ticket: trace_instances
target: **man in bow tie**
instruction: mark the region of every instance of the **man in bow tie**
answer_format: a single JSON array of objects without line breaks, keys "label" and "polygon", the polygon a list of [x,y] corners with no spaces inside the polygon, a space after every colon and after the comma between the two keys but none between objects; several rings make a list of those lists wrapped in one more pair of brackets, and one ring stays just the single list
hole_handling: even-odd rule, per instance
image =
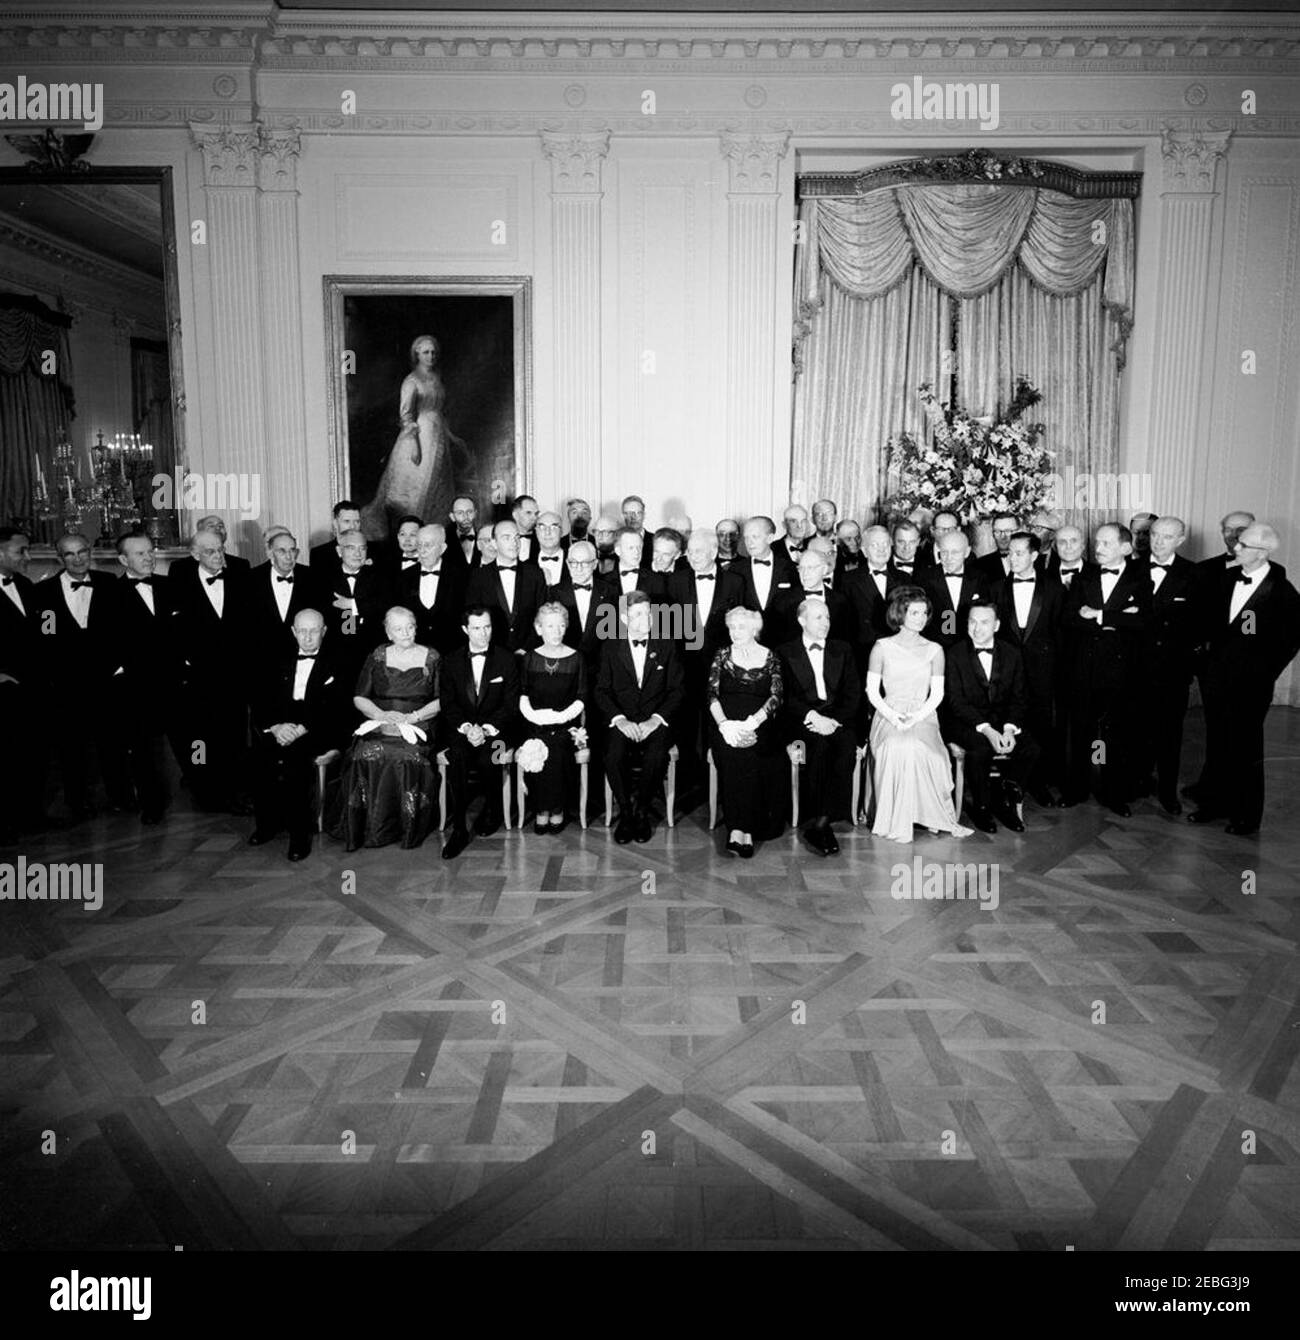
[{"label": "man in bow tie", "polygon": [[789,564],[793,566],[804,549],[812,531],[807,508],[800,504],[792,504],[784,510],[782,518],[784,533],[772,543],[771,547],[774,554],[780,559],[788,560]]},{"label": "man in bow tie", "polygon": [[467,824],[470,773],[479,773],[484,796],[483,808],[474,825],[474,837],[493,835],[503,823],[503,770],[505,752],[513,748],[520,732],[518,657],[495,643],[491,611],[473,602],[466,608],[463,628],[465,642],[444,659],[440,684],[441,718],[448,760],[448,833],[442,852],[443,860],[455,859],[471,840]]},{"label": "man in bow tie", "polygon": [[1276,681],[1300,650],[1300,596],[1273,559],[1280,542],[1273,527],[1253,522],[1240,531],[1235,544],[1236,568],[1227,567],[1205,591],[1201,612],[1199,673],[1206,723],[1206,763],[1196,795],[1199,807],[1188,819],[1202,825],[1226,817],[1228,834],[1247,836],[1258,831],[1264,810],[1264,726]]},{"label": "man in bow tie", "polygon": [[1176,552],[1186,539],[1186,527],[1180,518],[1169,516],[1156,519],[1150,528],[1150,556],[1145,561],[1152,588],[1152,612],[1142,645],[1138,682],[1136,775],[1141,793],[1156,790],[1161,807],[1169,814],[1181,814],[1182,807],[1177,795],[1183,733],[1194,666],[1194,651],[1198,630],[1198,585],[1195,565]]},{"label": "man in bow tie", "polygon": [[911,520],[902,520],[895,525],[892,535],[892,552],[889,564],[907,584],[921,584],[927,571],[932,565],[928,556],[923,554],[921,544],[921,533],[916,523]]},{"label": "man in bow tie", "polygon": [[1098,769],[1095,793],[1099,801],[1119,817],[1130,817],[1129,804],[1137,789],[1134,750],[1139,728],[1135,718],[1142,647],[1150,617],[1152,592],[1149,571],[1127,562],[1132,550],[1131,535],[1123,524],[1109,523],[1098,527],[1093,538],[1097,568],[1080,574],[1071,585],[1062,621],[1072,633],[1071,695],[1079,707],[1072,720],[1066,801],[1078,801],[1089,792],[1094,763]]},{"label": "man in bow tie", "polygon": [[621,504],[622,526],[635,532],[643,547],[635,565],[649,570],[653,555],[652,535],[646,530],[644,523],[646,508],[644,500],[638,495],[626,495]]},{"label": "man in bow tie", "polygon": [[115,617],[122,668],[121,684],[127,758],[144,825],[160,823],[169,799],[166,781],[165,744],[169,737],[179,760],[185,758],[185,744],[177,729],[183,663],[177,639],[173,587],[155,573],[155,548],[148,534],[120,536],[116,544],[119,562],[125,571],[116,584],[117,610]]},{"label": "man in bow tie", "polygon": [[683,533],[666,525],[653,533],[652,545],[651,573],[658,578],[657,586],[660,596],[665,595],[670,574],[685,567],[684,553],[686,538]]},{"label": "man in bow tie", "polygon": [[[665,576],[653,571],[648,561],[643,565],[642,556],[647,550],[639,532],[630,527],[622,527],[616,533],[614,541],[614,554],[618,564],[601,584],[602,601],[621,607],[619,599],[638,589],[644,590],[655,599],[664,595]],[[651,556],[653,553],[653,538],[649,542]]]},{"label": "man in bow tie", "polygon": [[996,548],[991,552],[977,559],[976,564],[981,572],[990,583],[998,582],[1009,573],[1009,548],[1011,537],[1021,529],[1019,518],[1006,512],[994,515],[992,522],[992,533]]},{"label": "man in bow tie", "polygon": [[877,640],[892,633],[886,623],[888,598],[896,587],[907,582],[890,565],[892,542],[888,531],[884,526],[872,525],[863,534],[864,559],[856,569],[846,574],[842,582],[842,592],[848,599],[853,615],[856,638],[856,654],[860,673],[865,676],[871,650]]},{"label": "man in bow tie", "polygon": [[562,520],[557,512],[548,511],[539,515],[536,525],[537,544],[536,559],[547,589],[561,585],[565,576],[565,554],[561,544]]},{"label": "man in bow tie", "polygon": [[1,526],[0,531],[0,734],[11,762],[0,770],[0,847],[16,843],[20,832],[38,831],[45,826],[44,797],[46,770],[45,732],[39,725],[44,713],[43,672],[35,586],[25,575],[29,563],[30,537],[18,527]]},{"label": "man in bow tie", "polygon": [[267,540],[267,561],[252,569],[250,576],[250,617],[251,653],[260,660],[273,648],[276,654],[290,651],[295,645],[292,629],[294,618],[300,610],[319,607],[326,594],[318,589],[318,574],[299,561],[300,551],[295,537],[287,529],[279,528]]},{"label": "man in bow tie", "polygon": [[863,561],[862,548],[862,531],[859,523],[850,518],[837,523],[835,534],[837,553],[836,573],[837,579],[837,589],[843,590],[847,574],[857,570]]},{"label": "man in bow tie", "polygon": [[715,537],[718,543],[718,563],[727,570],[739,556],[742,548],[739,525],[733,518],[723,518],[715,524]]},{"label": "man in bow tie", "polygon": [[416,640],[419,644],[434,647],[443,657],[463,643],[462,623],[468,568],[456,563],[451,554],[454,547],[446,545],[446,530],[439,524],[430,524],[420,528],[417,534],[417,566],[403,573],[398,584],[398,602],[415,613],[417,624]]},{"label": "man in bow tie", "polygon": [[539,642],[534,627],[536,611],[545,598],[546,585],[537,563],[522,563],[519,559],[519,531],[514,521],[500,521],[493,527],[493,542],[497,555],[493,561],[485,560],[470,578],[465,597],[467,604],[481,606],[489,611],[493,622],[493,644],[498,647],[522,656]]},{"label": "man in bow tie", "polygon": [[614,836],[618,844],[649,841],[654,827],[652,800],[659,792],[667,770],[669,750],[673,741],[672,724],[682,705],[683,690],[681,662],[672,641],[650,636],[651,609],[648,594],[638,591],[625,598],[626,632],[603,649],[595,697],[597,705],[609,723],[605,762],[606,775],[620,810]]},{"label": "man in bow tie", "polygon": [[126,763],[120,653],[115,615],[116,582],[108,574],[91,570],[92,551],[88,539],[79,533],[61,536],[55,546],[63,571],[40,582],[36,589],[44,679],[51,701],[60,705],[53,722],[65,802],[75,823],[91,815],[89,752],[94,747],[112,809],[134,809]]},{"label": "man in bow tie", "polygon": [[[1023,664],[1019,650],[1012,642],[995,638],[1000,622],[993,605],[972,606],[967,619],[967,636],[948,652],[945,664],[945,699],[949,707],[946,736],[965,751],[966,811],[972,824],[985,833],[996,833],[995,815],[1012,832],[1025,831],[1017,810],[1027,780],[1037,762],[1040,748],[1027,727],[1027,704]],[[1000,776],[1000,784],[994,788],[990,771],[996,763]]]},{"label": "man in bow tie", "polygon": [[745,556],[734,561],[730,569],[740,576],[745,586],[744,606],[764,615],[764,624],[760,639],[765,645],[774,646],[776,640],[771,632],[768,619],[774,601],[794,590],[798,584],[797,569],[785,553],[774,548],[775,524],[769,517],[760,515],[749,518],[742,529],[742,538]]},{"label": "man in bow tie", "polygon": [[399,517],[394,535],[394,546],[384,565],[386,569],[386,580],[391,589],[396,589],[402,574],[418,565],[417,538],[423,522],[421,518],[411,514]]},{"label": "man in bow tie", "polygon": [[769,621],[772,630],[773,644],[778,647],[793,641],[800,636],[799,608],[807,601],[812,600],[825,605],[830,619],[830,636],[837,641],[852,642],[855,630],[852,613],[847,597],[831,588],[828,569],[824,555],[811,547],[811,542],[799,556],[797,567],[798,582],[792,589],[782,592],[773,603]]},{"label": "man in bow tie", "polygon": [[969,611],[974,605],[991,603],[991,591],[984,576],[970,558],[970,545],[964,533],[956,528],[939,533],[939,567],[925,570],[919,583],[929,596],[932,604],[931,618],[925,630],[925,637],[942,645],[946,651],[960,642],[965,635]]},{"label": "man in bow tie", "polygon": [[[193,533],[213,533],[220,538],[223,548],[223,561],[226,569],[241,577],[247,575],[252,568],[248,560],[228,552],[229,540],[225,521],[217,514],[198,518]],[[198,563],[191,552],[170,561],[166,576],[168,581],[186,581],[192,574]],[[274,537],[267,535],[267,543]]]},{"label": "man in bow tie", "polygon": [[266,658],[255,679],[252,703],[255,829],[248,842],[255,847],[273,840],[282,829],[288,828],[288,860],[297,862],[310,854],[317,757],[344,743],[357,715],[350,705],[352,687],[336,660],[322,649],[327,629],[322,613],[312,609],[298,610],[292,622],[293,651],[278,648]]},{"label": "man in bow tie", "polygon": [[481,558],[477,543],[477,505],[474,499],[467,495],[459,495],[452,500],[449,515],[452,526],[447,532],[446,558],[455,568],[463,568],[462,579],[467,583],[469,570],[478,565]]},{"label": "man in bow tie", "polygon": [[343,534],[354,531],[360,531],[362,524],[361,510],[356,503],[349,499],[341,499],[332,508],[331,537],[321,544],[311,547],[309,554],[309,565],[318,572],[320,577],[332,586],[334,577],[341,564],[338,541]]},{"label": "man in bow tie", "polygon": [[1039,567],[1048,577],[1059,581],[1067,592],[1072,583],[1081,572],[1094,570],[1095,566],[1085,556],[1086,538],[1082,529],[1074,525],[1063,525],[1056,531],[1055,542],[1051,552],[1045,554],[1040,551]]},{"label": "man in bow tie", "polygon": [[811,510],[811,518],[814,535],[834,542],[838,518],[837,504],[832,499],[821,499],[813,503]]},{"label": "man in bow tie", "polygon": [[512,518],[515,524],[518,544],[516,561],[521,564],[533,564],[536,560],[539,539],[536,530],[540,509],[536,499],[532,495],[522,494],[515,499],[512,509]]},{"label": "man in bow tie", "polygon": [[620,566],[614,547],[619,527],[618,519],[603,513],[590,529],[590,538],[597,550],[597,566],[595,577],[601,578],[611,575]]},{"label": "man in bow tie", "polygon": [[561,546],[566,552],[574,542],[588,540],[592,525],[592,506],[583,498],[572,498],[566,502],[566,513],[568,524],[568,532],[561,541]]},{"label": "man in bow tie", "polygon": [[198,807],[246,815],[250,808],[240,791],[248,736],[248,651],[252,618],[251,576],[227,566],[224,543],[217,532],[198,531],[191,542],[192,565],[169,570],[168,585],[173,600],[177,642],[183,662],[181,704],[185,756],[189,766],[185,775]]},{"label": "man in bow tie", "polygon": [[346,674],[357,674],[366,655],[383,640],[384,615],[393,601],[383,568],[368,562],[368,543],[360,529],[340,533],[337,545],[339,564],[331,578],[329,607],[325,612],[333,650]]}]

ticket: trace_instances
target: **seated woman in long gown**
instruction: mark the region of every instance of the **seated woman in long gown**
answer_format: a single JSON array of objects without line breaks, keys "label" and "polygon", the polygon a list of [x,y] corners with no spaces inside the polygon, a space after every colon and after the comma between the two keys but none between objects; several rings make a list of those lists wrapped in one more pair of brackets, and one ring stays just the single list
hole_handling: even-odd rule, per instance
[{"label": "seated woman in long gown", "polygon": [[944,656],[942,646],[921,636],[933,609],[923,589],[906,585],[892,592],[885,619],[896,634],[876,641],[869,658],[866,694],[875,711],[869,739],[874,763],[876,814],[872,833],[901,842],[912,842],[915,824],[963,838],[974,831],[959,825],[953,808],[951,763],[939,731],[937,712],[944,693]]},{"label": "seated woman in long gown", "polygon": [[546,747],[546,757],[540,771],[528,773],[528,787],[534,798],[535,812],[534,833],[561,833],[567,822],[566,807],[576,773],[575,748],[570,729],[578,724],[584,710],[587,685],[585,659],[563,641],[568,625],[568,610],[557,601],[541,604],[533,624],[542,644],[525,656],[521,676],[520,712],[529,726],[522,748],[527,753],[529,740],[537,740]]},{"label": "seated woman in long gown", "polygon": [[388,644],[375,649],[364,663],[357,682],[354,704],[366,719],[346,754],[331,835],[345,843],[348,851],[400,841],[402,848],[419,847],[437,820],[437,787],[433,740],[434,719],[438,713],[439,653],[416,643],[416,617],[405,607],[392,607],[384,617]]},{"label": "seated woman in long gown", "polygon": [[738,607],[728,610],[725,621],[733,643],[716,654],[709,674],[708,709],[713,723],[708,736],[718,774],[721,809],[729,831],[725,852],[744,858],[754,856],[754,837],[767,838],[779,835],[784,753],[778,720],[785,695],[779,657],[757,640],[762,627],[762,614]]}]

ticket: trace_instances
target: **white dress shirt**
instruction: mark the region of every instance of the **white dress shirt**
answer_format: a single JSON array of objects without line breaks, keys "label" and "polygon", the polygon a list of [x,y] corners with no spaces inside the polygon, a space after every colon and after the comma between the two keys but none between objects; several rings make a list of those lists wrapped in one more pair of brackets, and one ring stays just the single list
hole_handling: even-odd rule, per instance
[{"label": "white dress shirt", "polygon": [[1152,584],[1153,592],[1158,592],[1168,574],[1168,568],[1174,560],[1169,560],[1168,564],[1162,564],[1153,558],[1150,563],[1150,577]]},{"label": "white dress shirt", "polygon": [[560,582],[564,567],[564,556],[560,550],[556,550],[552,555],[539,551],[538,558],[538,564],[548,587],[555,586]]},{"label": "white dress shirt", "polygon": [[1081,568],[1082,564],[1072,564],[1067,567],[1063,565],[1058,568],[1058,574],[1064,587],[1068,590],[1075,576],[1077,576]]},{"label": "white dress shirt", "polygon": [[573,593],[580,631],[585,632],[588,621],[590,606],[593,594],[592,590],[575,589]]},{"label": "white dress shirt", "polygon": [[0,590],[14,605],[20,613],[26,616],[27,612],[16,582],[11,578],[0,584]]},{"label": "white dress shirt", "polygon": [[1239,576],[1234,581],[1230,600],[1229,619],[1230,624],[1235,621],[1268,572],[1271,565],[1266,561],[1251,574],[1245,574],[1248,580],[1242,581]]},{"label": "white dress shirt", "polygon": [[957,612],[961,603],[961,596],[964,574],[959,573],[955,575],[944,573],[944,579],[948,589],[953,610]]},{"label": "white dress shirt", "polygon": [[91,586],[83,586],[73,589],[73,578],[65,571],[60,574],[64,598],[71,613],[80,628],[84,630],[88,625],[88,618],[92,594]]},{"label": "white dress shirt", "polygon": [[773,581],[774,560],[764,563],[753,559],[751,563],[751,573],[760,608],[765,611],[769,600]]},{"label": "white dress shirt", "polygon": [[219,619],[223,617],[224,609],[225,581],[226,583],[225,568],[220,580],[208,581],[212,575],[200,566],[198,571],[200,584]]},{"label": "white dress shirt", "polygon": [[316,659],[299,659],[296,666],[294,686],[292,696],[294,701],[300,702],[305,700],[308,682],[313,668],[316,663]]},{"label": "white dress shirt", "polygon": [[440,579],[440,567],[430,570],[420,569],[418,589],[418,597],[422,607],[427,610],[432,609],[436,602]]},{"label": "white dress shirt", "polygon": [[498,563],[498,571],[507,603],[508,610],[513,614],[515,599],[517,567],[502,567]]},{"label": "white dress shirt", "polygon": [[708,572],[714,579],[710,581],[699,581],[700,574],[696,574],[695,589],[701,629],[707,626],[718,582],[718,569],[716,563]]},{"label": "white dress shirt", "polygon": [[135,580],[128,577],[128,581],[148,609],[151,615],[156,614],[152,583],[142,580]]},{"label": "white dress shirt", "polygon": [[1103,604],[1108,603],[1123,573],[1124,562],[1121,558],[1118,562],[1118,571],[1113,573],[1108,572],[1103,569],[1101,577],[1101,585]]},{"label": "white dress shirt", "polygon": [[640,579],[640,569],[623,569],[620,565],[619,572],[619,577],[622,593],[625,595],[637,590]]},{"label": "white dress shirt", "polygon": [[814,674],[817,696],[824,702],[828,697],[824,675],[824,643],[818,639],[813,639],[805,634],[802,640]]},{"label": "white dress shirt", "polygon": [[1036,581],[1015,581],[1013,576],[1012,591],[1017,623],[1019,627],[1023,629],[1027,626],[1032,602],[1036,587]]},{"label": "white dress shirt", "polygon": [[[643,686],[648,648],[648,638],[637,638],[629,636],[629,643],[632,659],[636,673],[638,688]],[[637,646],[636,641],[643,641],[647,645]]]},{"label": "white dress shirt", "polygon": [[[281,622],[287,621],[290,604],[292,599],[293,587],[292,581],[281,581],[276,579],[280,576],[273,567],[270,576],[272,590],[278,610]],[[297,575],[290,573],[291,578]]]}]

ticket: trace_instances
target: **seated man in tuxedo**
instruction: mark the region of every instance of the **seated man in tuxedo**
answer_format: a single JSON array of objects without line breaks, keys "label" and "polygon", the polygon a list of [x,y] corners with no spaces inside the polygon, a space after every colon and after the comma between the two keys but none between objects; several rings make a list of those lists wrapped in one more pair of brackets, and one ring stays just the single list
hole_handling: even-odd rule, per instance
[{"label": "seated man in tuxedo", "polygon": [[392,601],[392,594],[382,568],[368,560],[368,542],[360,529],[341,533],[336,547],[339,561],[338,569],[324,568],[329,584],[326,594],[331,604],[325,612],[333,654],[338,658],[344,675],[355,678],[366,655],[384,640],[384,616]]},{"label": "seated man in tuxedo", "polygon": [[772,646],[778,647],[797,638],[800,634],[799,609],[806,600],[814,600],[825,604],[830,618],[830,634],[834,639],[851,643],[855,632],[852,612],[847,597],[831,588],[828,569],[823,553],[811,548],[811,540],[798,559],[798,585],[790,591],[783,591],[773,603],[768,624],[771,630]]},{"label": "seated man in tuxedo", "polygon": [[1186,537],[1186,528],[1180,517],[1159,517],[1150,528],[1149,574],[1152,587],[1152,614],[1143,645],[1139,669],[1137,722],[1139,727],[1136,774],[1143,793],[1154,788],[1164,812],[1177,815],[1183,810],[1177,794],[1184,725],[1194,667],[1193,655],[1199,631],[1197,598],[1199,590],[1195,565],[1176,552]]},{"label": "seated man in tuxedo", "polygon": [[332,510],[331,538],[321,544],[311,547],[309,553],[309,565],[315,570],[332,586],[334,577],[341,566],[338,544],[342,535],[352,531],[360,531],[362,523],[361,510],[357,504],[348,498],[336,502]]},{"label": "seated man in tuxedo", "polygon": [[14,844],[21,832],[35,832],[45,827],[44,798],[46,745],[42,726],[43,686],[44,677],[35,586],[25,575],[30,559],[30,536],[20,528],[0,525],[0,732],[8,757],[7,765],[0,768],[0,847]]},{"label": "seated man in tuxedo", "polygon": [[1131,535],[1123,524],[1109,523],[1097,527],[1094,535],[1095,569],[1082,571],[1071,585],[1062,616],[1063,642],[1070,656],[1071,694],[1077,707],[1072,719],[1071,759],[1065,799],[1076,801],[1087,795],[1093,764],[1100,768],[1095,793],[1099,802],[1121,818],[1132,815],[1128,803],[1135,791],[1135,748],[1137,728],[1138,675],[1142,648],[1151,611],[1151,583],[1148,570],[1127,562],[1132,552]]},{"label": "seated man in tuxedo", "polygon": [[1206,723],[1206,763],[1197,795],[1200,808],[1188,816],[1192,823],[1205,824],[1226,816],[1228,834],[1247,836],[1259,830],[1264,806],[1264,724],[1271,703],[1274,683],[1300,650],[1300,595],[1272,559],[1280,542],[1272,526],[1252,522],[1239,533],[1235,546],[1238,568],[1226,568],[1205,591],[1202,607],[1201,650],[1199,669]]},{"label": "seated man in tuxedo", "polygon": [[[561,585],[566,574],[565,553],[561,543],[562,522],[558,512],[548,511],[538,515],[536,526],[537,547],[535,557],[548,591]],[[553,592],[546,598],[555,598]]]},{"label": "seated man in tuxedo", "polygon": [[446,752],[448,756],[448,802],[450,830],[442,850],[443,859],[453,859],[463,851],[471,839],[467,826],[470,771],[478,769],[484,792],[483,808],[474,825],[474,837],[490,837],[504,822],[502,800],[503,753],[513,747],[520,726],[518,658],[506,647],[493,645],[493,616],[483,605],[469,605],[462,628],[466,641],[443,660],[439,689]]},{"label": "seated man in tuxedo", "polygon": [[493,642],[499,648],[521,656],[538,644],[534,623],[537,610],[545,598],[546,586],[537,563],[525,563],[519,559],[520,536],[516,522],[506,520],[496,523],[491,534],[496,556],[490,560],[486,558],[471,575],[465,598],[468,605],[481,606],[490,612],[493,623]]},{"label": "seated man in tuxedo", "polygon": [[931,599],[932,615],[924,633],[927,638],[940,644],[946,652],[964,638],[969,612],[973,606],[991,604],[989,586],[984,575],[971,560],[969,542],[962,530],[955,529],[940,531],[938,546],[939,566],[925,571],[919,584]]},{"label": "seated man in tuxedo", "polygon": [[143,824],[154,825],[161,821],[169,799],[165,757],[168,737],[175,741],[183,666],[174,619],[173,587],[155,572],[154,541],[146,534],[120,536],[115,545],[124,573],[117,583],[118,607],[115,618],[122,669],[121,686],[126,754]]},{"label": "seated man in tuxedo", "polygon": [[111,808],[121,811],[135,808],[126,763],[125,720],[115,581],[109,574],[91,570],[92,548],[84,534],[61,535],[55,547],[63,570],[39,582],[35,589],[45,689],[56,707],[52,719],[66,804],[75,823],[91,816],[89,753],[95,748]]},{"label": "seated man in tuxedo", "polygon": [[[997,832],[994,814],[1013,832],[1025,831],[1017,812],[1024,786],[1037,761],[1040,748],[1026,728],[1027,703],[1021,654],[1012,643],[995,638],[1000,624],[995,610],[991,605],[972,606],[967,621],[968,635],[947,653],[945,668],[945,700],[950,709],[947,739],[965,749],[966,810],[973,825],[985,833]],[[1000,787],[993,788],[989,772],[996,760],[1000,775]]]},{"label": "seated man in tuxedo", "polygon": [[310,854],[314,815],[315,760],[320,755],[343,744],[356,714],[350,704],[352,686],[339,664],[322,646],[327,629],[322,613],[310,608],[296,612],[291,628],[295,651],[266,646],[264,661],[255,675],[252,696],[255,829],[248,843],[258,846],[273,840],[284,827],[288,830],[288,860],[297,862]]},{"label": "seated man in tuxedo", "polygon": [[994,550],[976,560],[977,567],[990,583],[999,581],[1010,573],[1009,554],[1010,538],[1022,529],[1018,517],[1005,513],[995,514],[992,523],[992,534],[996,546]]},{"label": "seated man in tuxedo", "polygon": [[1009,548],[1010,574],[994,587],[993,597],[1000,623],[1000,636],[1017,647],[1023,662],[1027,700],[1026,725],[1042,752],[1037,768],[1027,782],[1037,804],[1049,809],[1058,803],[1050,791],[1049,780],[1063,781],[1063,761],[1054,750],[1057,658],[1065,599],[1062,585],[1037,569],[1040,540],[1030,531],[1021,531],[1012,537]]},{"label": "seated man in tuxedo", "polygon": [[467,568],[451,559],[444,527],[436,523],[420,527],[417,536],[417,566],[402,574],[396,594],[399,602],[414,613],[417,621],[416,641],[422,646],[433,646],[443,657],[463,643],[462,624]]},{"label": "seated man in tuxedo", "polygon": [[[596,704],[609,723],[605,763],[609,783],[619,805],[619,819],[614,832],[615,842],[649,841],[654,827],[652,800],[664,782],[672,738],[671,725],[682,705],[683,683],[681,663],[672,641],[650,637],[651,608],[648,593],[635,591],[625,599],[626,635],[607,643],[603,649],[596,690]],[[640,777],[633,776],[639,762]]]},{"label": "seated man in tuxedo", "polygon": [[836,819],[852,820],[852,780],[857,761],[856,725],[860,708],[861,689],[852,647],[848,642],[830,637],[832,619],[825,601],[805,598],[798,607],[797,619],[800,635],[777,649],[782,659],[785,696],[783,711],[791,738],[802,746],[801,811],[811,818],[801,833],[806,843],[821,856],[831,856],[840,850],[831,825]]},{"label": "seated man in tuxedo", "polygon": [[292,631],[294,618],[300,610],[319,606],[325,593],[318,590],[319,568],[315,575],[308,566],[298,562],[300,552],[295,538],[287,529],[279,528],[267,541],[268,561],[253,568],[250,574],[250,654],[263,659],[268,651],[288,652],[297,646]]}]

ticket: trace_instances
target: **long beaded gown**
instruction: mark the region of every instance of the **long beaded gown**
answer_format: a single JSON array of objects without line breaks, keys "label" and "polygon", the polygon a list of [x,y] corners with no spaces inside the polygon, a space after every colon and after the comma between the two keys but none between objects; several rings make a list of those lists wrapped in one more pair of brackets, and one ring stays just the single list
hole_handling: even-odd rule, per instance
[{"label": "long beaded gown", "polygon": [[[576,774],[574,743],[568,731],[579,724],[579,718],[575,717],[564,724],[538,725],[526,722],[527,738],[540,739],[547,747],[547,758],[540,772],[527,774],[527,784],[536,812],[564,813],[568,796],[573,795],[573,782]],[[577,652],[567,657],[550,658],[535,650],[527,654],[521,676],[521,694],[526,695],[533,708],[559,711],[568,708],[577,700],[585,700],[587,692],[585,658]]]},{"label": "long beaded gown", "polygon": [[[393,723],[354,739],[345,758],[336,805],[328,831],[351,851],[399,841],[403,849],[420,846],[437,820],[437,777],[433,761],[435,718],[420,724],[430,739],[426,742],[407,743]],[[387,663],[387,645],[374,650],[362,666],[355,693],[372,701],[378,708],[407,713],[417,711],[438,697],[439,653],[428,647],[423,664],[410,669],[392,669]]]},{"label": "long beaded gown", "polygon": [[[785,694],[779,658],[769,649],[763,665],[752,669],[736,664],[729,646],[718,652],[710,669],[708,695],[710,745],[718,772],[720,805],[726,829],[751,833],[756,840],[778,836],[784,827],[783,799],[789,787],[783,787],[785,756],[778,718]],[[734,748],[724,741],[711,715],[712,702],[719,701],[727,718],[741,721],[766,705],[769,717],[757,729],[757,742],[754,746]]]},{"label": "long beaded gown", "polygon": [[[964,837],[969,831],[958,825],[952,798],[953,779],[949,760],[935,713],[906,731],[901,731],[877,711],[871,727],[870,744],[874,762],[876,813],[872,833],[898,841],[912,841],[914,824]],[[911,647],[892,636],[877,643],[882,653],[882,693],[892,709],[902,713],[919,709],[929,698],[933,662],[943,649],[928,640]]]}]

